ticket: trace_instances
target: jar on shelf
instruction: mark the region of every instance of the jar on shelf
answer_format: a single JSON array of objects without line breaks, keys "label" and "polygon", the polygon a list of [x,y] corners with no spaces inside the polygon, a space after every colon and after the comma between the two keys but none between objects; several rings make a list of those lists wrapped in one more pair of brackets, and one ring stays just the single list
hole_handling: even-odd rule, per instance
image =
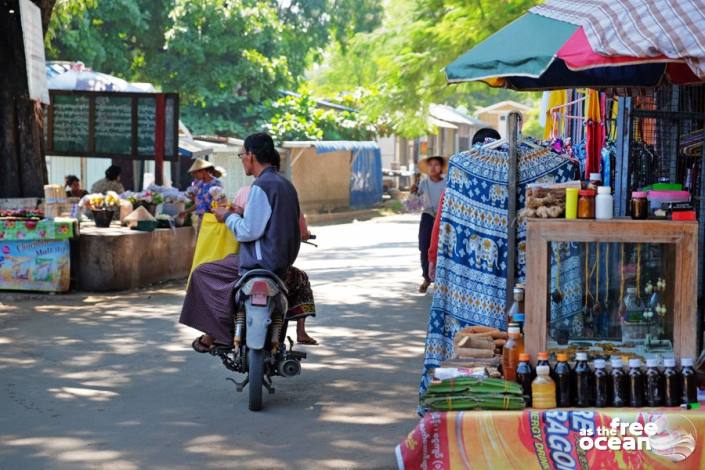
[{"label": "jar on shelf", "polygon": [[578,208],[578,219],[595,219],[595,191],[590,189],[589,189],[579,191]]},{"label": "jar on shelf", "polygon": [[611,187],[607,186],[600,186],[597,191],[596,202],[596,218],[605,220],[613,218],[613,197],[611,194]]},{"label": "jar on shelf", "polygon": [[589,178],[589,187],[592,189],[597,190],[598,187],[602,186],[602,178],[600,173],[598,172],[594,172],[596,173],[590,173]]},{"label": "jar on shelf", "polygon": [[631,218],[637,220],[642,220],[647,219],[648,215],[648,208],[647,193],[640,191],[632,192],[632,197],[630,203],[630,208]]}]

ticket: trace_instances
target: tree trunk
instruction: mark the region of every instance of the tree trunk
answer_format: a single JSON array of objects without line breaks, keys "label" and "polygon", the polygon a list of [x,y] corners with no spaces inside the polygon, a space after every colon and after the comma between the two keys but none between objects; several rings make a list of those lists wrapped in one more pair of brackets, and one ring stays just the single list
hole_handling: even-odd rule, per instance
[{"label": "tree trunk", "polygon": [[[43,197],[43,186],[47,181],[47,174],[43,134],[43,109],[40,103],[29,99],[27,79],[18,0],[9,0],[0,6],[0,68],[3,72],[0,76],[0,198],[17,197]],[[46,32],[55,0],[34,0],[42,10],[42,20]]]}]

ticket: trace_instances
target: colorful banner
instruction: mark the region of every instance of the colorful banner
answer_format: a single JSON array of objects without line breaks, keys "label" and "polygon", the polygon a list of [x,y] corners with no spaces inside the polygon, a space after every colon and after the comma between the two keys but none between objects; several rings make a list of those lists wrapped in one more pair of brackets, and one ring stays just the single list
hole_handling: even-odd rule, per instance
[{"label": "colorful banner", "polygon": [[44,219],[39,221],[31,220],[0,220],[0,242],[7,240],[66,240],[72,238],[74,233],[73,226],[73,220],[54,220]]},{"label": "colorful banner", "polygon": [[684,470],[705,468],[705,411],[674,408],[627,409],[616,408],[596,410],[590,409],[579,410],[559,409],[543,411],[536,410],[427,413],[416,427],[396,449],[397,461],[400,469],[427,469],[431,470],[506,468],[519,468],[523,470],[613,469]]},{"label": "colorful banner", "polygon": [[68,240],[39,240],[35,241],[0,241],[0,289],[9,290],[52,291],[56,292],[67,291],[70,285],[70,249]]}]

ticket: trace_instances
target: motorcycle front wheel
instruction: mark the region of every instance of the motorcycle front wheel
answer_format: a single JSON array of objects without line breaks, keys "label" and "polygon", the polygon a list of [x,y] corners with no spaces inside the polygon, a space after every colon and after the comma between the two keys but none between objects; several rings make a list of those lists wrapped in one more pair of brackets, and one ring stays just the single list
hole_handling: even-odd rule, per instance
[{"label": "motorcycle front wheel", "polygon": [[252,411],[260,411],[262,407],[262,393],[264,370],[264,350],[260,350],[248,349],[248,355],[249,403],[249,409]]}]

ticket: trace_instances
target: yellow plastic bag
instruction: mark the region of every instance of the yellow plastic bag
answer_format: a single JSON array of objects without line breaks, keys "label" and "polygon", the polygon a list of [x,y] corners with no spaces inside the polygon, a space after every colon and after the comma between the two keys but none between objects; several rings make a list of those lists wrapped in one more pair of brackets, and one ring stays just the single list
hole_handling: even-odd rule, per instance
[{"label": "yellow plastic bag", "polygon": [[231,254],[238,253],[239,249],[239,244],[234,235],[224,223],[218,223],[213,213],[205,213],[202,218],[194,255],[191,272],[201,264],[220,260]]}]

